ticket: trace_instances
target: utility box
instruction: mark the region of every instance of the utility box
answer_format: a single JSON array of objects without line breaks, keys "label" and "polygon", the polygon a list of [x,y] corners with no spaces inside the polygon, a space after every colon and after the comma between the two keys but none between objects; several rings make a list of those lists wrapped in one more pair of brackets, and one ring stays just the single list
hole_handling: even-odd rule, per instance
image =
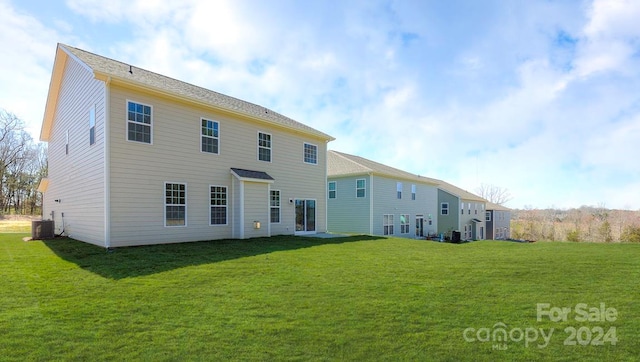
[{"label": "utility box", "polygon": [[55,237],[54,228],[54,220],[33,220],[32,223],[32,239],[35,240],[49,239]]}]

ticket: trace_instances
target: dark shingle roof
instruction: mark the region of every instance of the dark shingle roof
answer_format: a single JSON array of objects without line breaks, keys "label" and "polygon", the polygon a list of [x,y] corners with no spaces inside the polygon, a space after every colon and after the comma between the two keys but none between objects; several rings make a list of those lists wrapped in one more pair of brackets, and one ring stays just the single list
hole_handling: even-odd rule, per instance
[{"label": "dark shingle roof", "polygon": [[204,103],[217,108],[240,113],[255,119],[284,127],[328,140],[333,140],[334,138],[320,131],[264,107],[197,86],[118,61],[60,43],[61,47],[91,68],[96,73],[100,73],[118,79],[167,93]]},{"label": "dark shingle roof", "polygon": [[271,181],[275,179],[273,178],[265,172],[234,168],[231,168],[231,171],[236,175],[241,178],[246,178],[260,180],[264,180]]}]

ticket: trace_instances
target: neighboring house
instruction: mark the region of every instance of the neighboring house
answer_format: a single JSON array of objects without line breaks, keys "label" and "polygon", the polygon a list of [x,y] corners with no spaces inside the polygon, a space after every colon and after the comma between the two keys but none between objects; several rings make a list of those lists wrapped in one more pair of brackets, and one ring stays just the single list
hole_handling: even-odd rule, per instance
[{"label": "neighboring house", "polygon": [[485,214],[485,218],[487,229],[487,239],[503,240],[511,238],[510,232],[511,210],[501,205],[488,202],[487,205],[487,210]]},{"label": "neighboring house", "polygon": [[44,195],[43,216],[55,220],[56,232],[99,246],[110,247],[231,238],[245,238],[287,234],[303,234],[327,231],[326,151],[330,136],[263,107],[59,43],[57,49],[40,138],[48,143],[49,175],[39,186]]},{"label": "neighboring house", "polygon": [[328,209],[328,228],[330,232],[345,233],[361,233],[373,235],[393,235],[403,237],[422,237],[436,234],[438,222],[437,197],[437,183],[432,179],[416,175],[387,166],[364,158],[335,151],[328,151],[328,181],[327,185]]},{"label": "neighboring house", "polygon": [[452,231],[459,231],[461,240],[478,240],[486,238],[486,230],[484,218],[487,201],[479,196],[471,193],[444,181],[438,180],[439,184],[438,189],[438,204],[439,208],[438,219],[438,232],[444,234],[448,237],[452,237]]}]

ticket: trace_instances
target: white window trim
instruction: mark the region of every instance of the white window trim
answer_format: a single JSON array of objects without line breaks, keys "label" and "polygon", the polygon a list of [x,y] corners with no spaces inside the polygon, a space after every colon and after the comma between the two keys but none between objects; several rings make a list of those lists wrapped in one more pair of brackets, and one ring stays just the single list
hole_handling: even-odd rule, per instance
[{"label": "white window trim", "polygon": [[[335,181],[329,181],[327,187],[327,191],[328,199],[337,199],[337,182]],[[330,187],[331,184],[335,185],[334,186],[334,190],[331,190]],[[330,197],[332,191],[334,192],[334,198]]]},{"label": "white window trim", "polygon": [[[260,131],[258,131],[257,134],[256,144],[257,148],[256,149],[257,153],[256,155],[256,159],[261,162],[266,162],[271,163],[273,159],[273,138],[272,134]],[[269,137],[269,141],[270,145],[268,148],[270,152],[268,153],[270,154],[269,161],[261,160],[260,159],[260,151],[261,147],[266,149],[267,147],[260,146],[260,134],[268,135]]]},{"label": "white window trim", "polygon": [[[126,99],[125,108],[125,130],[124,135],[127,142],[135,143],[136,144],[153,145],[153,127],[155,122],[154,117],[154,110],[152,105],[144,103],[129,99]],[[150,128],[150,141],[149,143],[131,140],[129,140],[128,133],[128,127],[129,123],[139,123],[137,122],[133,122],[128,120],[128,106],[129,102],[140,104],[145,106],[149,106],[151,110],[150,111],[151,123],[149,124]]]},{"label": "white window trim", "polygon": [[[395,228],[394,224],[395,222],[394,218],[394,214],[383,214],[383,235],[395,235]],[[385,227],[389,227],[390,225],[393,232],[389,233],[385,233]],[[385,223],[385,219],[389,220],[390,218],[391,222],[392,223]]]},{"label": "white window trim", "polygon": [[[356,198],[366,198],[366,179],[356,179],[356,186],[355,188]],[[364,186],[363,188],[358,188],[358,181],[362,181],[364,182]],[[362,196],[358,196],[358,190],[359,190],[361,189],[364,191],[364,195]]]},{"label": "white window trim", "polygon": [[[165,181],[164,184],[163,193],[164,199],[163,203],[164,207],[163,206],[164,220],[164,227],[171,228],[188,227],[188,221],[187,217],[188,213],[188,186],[186,182],[177,182]],[[167,217],[166,212],[167,206],[182,206],[178,204],[166,204],[166,186],[169,184],[180,184],[185,186],[185,202],[184,206],[185,210],[185,215],[184,219],[185,219],[184,225],[167,225]]]},{"label": "white window trim", "polygon": [[[94,103],[90,108],[89,111],[89,140],[90,146],[91,146],[95,145],[96,141],[96,107]],[[91,139],[91,135],[93,132],[93,140]]]},{"label": "white window trim", "polygon": [[[313,165],[317,165],[318,163],[318,154],[319,156],[318,150],[318,146],[314,144],[306,142],[304,142],[303,145],[303,162],[306,164]],[[305,161],[305,148],[307,145],[315,147],[315,156],[316,162],[314,163]]]},{"label": "white window trim", "polygon": [[488,211],[486,211],[485,214],[485,222],[491,222],[491,213]]},{"label": "white window trim", "polygon": [[416,200],[417,196],[417,188],[415,184],[412,184],[411,187],[411,194],[412,194],[411,198],[412,200]]},{"label": "white window trim", "polygon": [[[199,140],[199,144],[200,152],[204,154],[208,154],[219,155],[221,154],[221,141],[220,137],[221,133],[221,126],[220,122],[211,118],[200,117],[200,123],[199,134],[200,136]],[[202,122],[203,120],[210,121],[218,124],[218,137],[214,137],[206,136],[202,134]],[[219,140],[218,141],[218,152],[206,152],[202,150],[202,138],[205,137],[215,139]]]},{"label": "white window trim", "polygon": [[[270,190],[269,195],[269,222],[272,224],[280,224],[282,219],[282,195],[281,190]],[[279,222],[272,222],[271,219],[271,209],[273,208],[277,208],[278,210],[279,217],[278,218]],[[278,206],[275,206],[271,205],[271,193],[277,191],[278,193]]]},{"label": "white window trim", "polygon": [[397,182],[396,189],[396,195],[397,199],[402,199],[402,196],[403,186],[402,182]]},{"label": "white window trim", "polygon": [[67,128],[66,133],[65,150],[65,155],[69,155],[69,150],[70,136],[70,132]]},{"label": "white window trim", "polygon": [[[209,214],[209,226],[216,227],[228,226],[229,224],[229,217],[230,219],[229,210],[229,204],[230,200],[229,195],[229,187],[225,185],[209,185],[208,192],[209,198],[208,196]],[[211,187],[221,187],[225,188],[226,200],[226,205],[224,206],[226,210],[226,219],[224,224],[212,224],[211,221],[211,215],[212,217],[211,208],[212,208],[211,201]]]},{"label": "white window trim", "polygon": [[[409,222],[410,215],[408,214],[400,214],[400,234],[408,234],[410,233],[411,225],[410,220]],[[402,216],[406,217],[405,218],[405,222],[403,225],[402,220]],[[406,232],[403,232],[403,226],[405,226]]]},{"label": "white window trim", "polygon": [[[440,215],[449,215],[450,210],[449,209],[449,203],[447,202],[442,202],[440,205]],[[447,210],[447,214],[443,213],[444,210],[443,205],[447,205],[446,210]]]}]

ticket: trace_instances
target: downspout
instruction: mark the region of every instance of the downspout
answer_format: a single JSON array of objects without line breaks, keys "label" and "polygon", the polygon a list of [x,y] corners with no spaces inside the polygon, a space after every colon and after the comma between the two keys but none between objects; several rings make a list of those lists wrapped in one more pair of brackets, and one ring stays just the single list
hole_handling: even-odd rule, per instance
[{"label": "downspout", "polygon": [[[371,172],[369,173],[370,181],[370,191],[368,197],[369,197],[370,211],[369,209],[370,215],[370,227],[369,234],[373,236],[374,220],[374,213],[373,215],[374,208],[373,204],[374,196],[373,198],[374,192],[374,180],[373,173]],[[366,189],[365,187],[365,191],[366,193]]]},{"label": "downspout", "polygon": [[111,243],[111,233],[110,196],[110,135],[111,131],[110,126],[110,87],[111,77],[108,77],[105,82],[104,105],[104,238],[105,248],[109,250]]},{"label": "downspout", "polygon": [[[326,139],[325,144],[325,156],[324,160],[325,166],[325,174],[324,172],[325,178],[324,186],[325,192],[325,196],[324,200],[325,208],[325,233],[329,233],[328,226],[328,172],[328,143],[331,141]],[[294,228],[295,230],[295,225]]]}]

